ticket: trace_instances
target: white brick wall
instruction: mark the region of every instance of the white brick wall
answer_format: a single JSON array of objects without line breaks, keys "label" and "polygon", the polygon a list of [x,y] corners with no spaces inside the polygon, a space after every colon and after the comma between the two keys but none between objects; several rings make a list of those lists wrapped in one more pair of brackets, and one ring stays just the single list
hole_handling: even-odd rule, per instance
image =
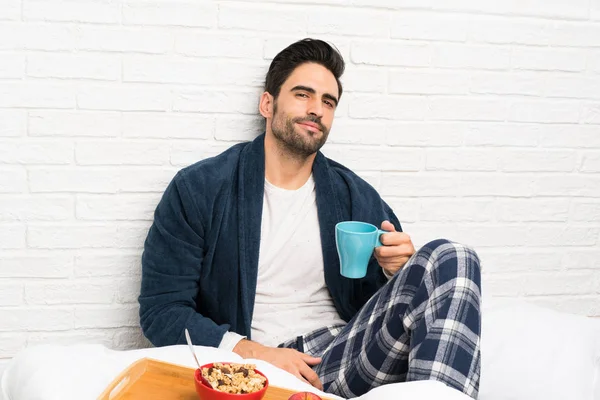
[{"label": "white brick wall", "polygon": [[255,109],[268,63],[283,46],[308,35],[333,41],[347,60],[345,91],[326,153],[359,172],[388,199],[418,246],[440,236],[476,246],[484,263],[484,291],[500,296],[518,296],[568,312],[600,317],[600,0],[481,1],[477,0],[246,0],[235,1],[151,0],[3,0],[0,5],[0,372],[9,358],[26,346],[43,343],[97,342],[119,349],[145,345],[137,325],[137,294],[139,289],[141,248],[158,198],[178,169],[255,136],[263,124]]}]

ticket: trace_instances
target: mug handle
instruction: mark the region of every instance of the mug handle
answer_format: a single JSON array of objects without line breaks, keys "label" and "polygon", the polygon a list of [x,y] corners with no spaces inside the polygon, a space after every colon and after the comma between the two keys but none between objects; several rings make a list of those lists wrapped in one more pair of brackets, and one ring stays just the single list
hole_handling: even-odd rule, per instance
[{"label": "mug handle", "polygon": [[380,230],[382,229],[377,229],[377,238],[376,242],[375,247],[378,247],[383,246],[383,245],[380,240],[381,235],[385,233],[389,233],[388,231]]}]

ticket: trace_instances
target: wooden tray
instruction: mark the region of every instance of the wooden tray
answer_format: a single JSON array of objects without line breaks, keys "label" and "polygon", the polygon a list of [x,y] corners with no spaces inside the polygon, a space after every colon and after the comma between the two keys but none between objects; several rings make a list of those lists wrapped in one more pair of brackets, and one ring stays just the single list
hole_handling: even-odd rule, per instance
[{"label": "wooden tray", "polygon": [[[195,390],[194,377],[195,369],[147,358],[139,360],[132,364],[115,379],[100,396],[97,400],[200,400]],[[295,391],[269,385],[264,400],[287,400]]]}]

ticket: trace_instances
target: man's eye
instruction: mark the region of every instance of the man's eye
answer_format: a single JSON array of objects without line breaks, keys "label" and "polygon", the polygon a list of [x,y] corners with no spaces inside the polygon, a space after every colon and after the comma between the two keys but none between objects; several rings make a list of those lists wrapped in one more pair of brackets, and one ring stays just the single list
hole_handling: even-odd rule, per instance
[{"label": "man's eye", "polygon": [[308,97],[306,94],[302,93],[298,93],[297,96],[300,97]]},{"label": "man's eye", "polygon": [[330,101],[326,101],[328,100],[324,101],[324,103],[328,105],[330,107],[334,107],[334,104]]}]

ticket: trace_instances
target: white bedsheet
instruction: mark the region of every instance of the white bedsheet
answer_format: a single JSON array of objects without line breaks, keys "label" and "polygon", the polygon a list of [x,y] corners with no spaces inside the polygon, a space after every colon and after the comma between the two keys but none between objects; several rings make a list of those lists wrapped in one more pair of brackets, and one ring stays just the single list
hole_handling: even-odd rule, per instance
[{"label": "white bedsheet", "polygon": [[[480,392],[480,400],[600,400],[600,321],[559,313],[517,301],[488,300],[484,302],[482,342],[482,376]],[[121,371],[138,359],[148,357],[191,367],[195,365],[186,345],[125,351],[113,351],[99,345],[45,346],[29,347],[17,355],[7,367],[2,377],[0,392],[6,400],[42,400],[95,399]],[[436,382],[413,382],[388,385],[371,391],[359,399],[468,400],[467,396]],[[259,360],[252,360],[268,375],[272,384],[300,391],[308,390],[320,393],[286,372]],[[232,352],[198,346],[196,351],[201,363],[217,361],[237,361],[241,358]]]},{"label": "white bedsheet", "polygon": [[[16,361],[20,368],[10,369],[4,373],[2,386],[5,391],[5,400],[43,400],[95,399],[123,369],[140,358],[148,357],[191,367],[196,366],[187,346],[181,345],[130,351],[113,351],[99,345],[50,346],[30,348],[18,355]],[[414,396],[421,400],[438,400],[442,398],[450,400],[468,400],[468,397],[437,382],[415,382],[407,384],[398,384],[377,388],[360,399],[374,399],[397,398],[396,396]],[[298,380],[289,373],[260,360],[248,360],[257,364],[257,368],[267,375],[272,385],[283,387],[299,391],[311,391],[318,394],[325,394]],[[238,361],[242,359],[236,354],[212,348],[195,346],[200,364],[216,361]],[[339,397],[326,394],[329,398],[340,399]]]}]

